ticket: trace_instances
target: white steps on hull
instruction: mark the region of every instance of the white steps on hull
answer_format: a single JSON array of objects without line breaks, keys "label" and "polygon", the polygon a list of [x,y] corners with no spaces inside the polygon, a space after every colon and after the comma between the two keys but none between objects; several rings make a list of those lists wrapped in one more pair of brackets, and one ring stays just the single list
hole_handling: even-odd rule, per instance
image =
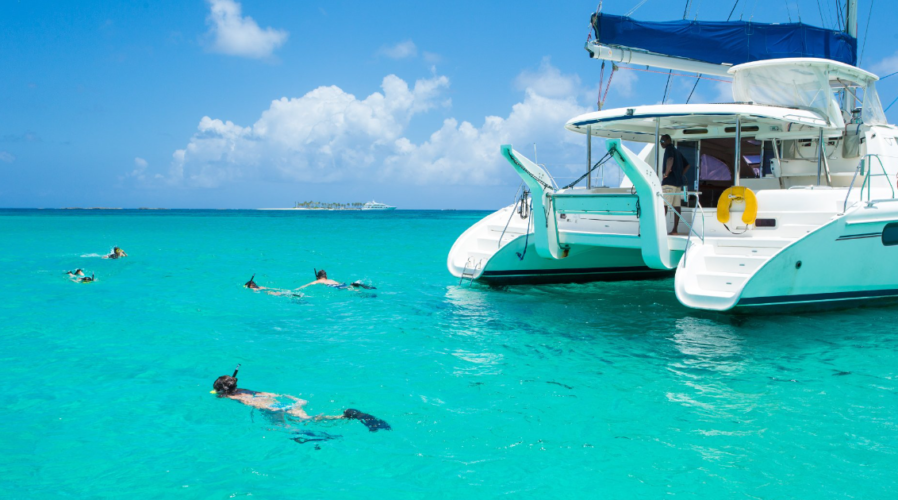
[{"label": "white steps on hull", "polygon": [[689,255],[685,263],[681,263],[681,267],[689,270],[690,276],[682,290],[688,295],[694,294],[710,300],[729,301],[738,295],[752,275],[781,250],[793,242],[794,238],[776,238],[745,237],[741,238],[707,238],[702,247],[701,255]]}]

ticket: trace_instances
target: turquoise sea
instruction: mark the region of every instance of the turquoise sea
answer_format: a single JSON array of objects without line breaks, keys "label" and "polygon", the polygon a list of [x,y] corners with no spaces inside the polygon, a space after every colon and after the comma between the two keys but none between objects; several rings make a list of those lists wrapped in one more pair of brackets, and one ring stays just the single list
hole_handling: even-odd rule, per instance
[{"label": "turquoise sea", "polygon": [[[0,210],[0,262],[5,272],[0,294],[0,368],[3,381],[0,486],[4,498],[359,498],[662,498],[896,498],[898,485],[898,307],[773,316],[732,316],[696,313],[678,305],[671,280],[495,289],[459,285],[446,271],[446,255],[455,238],[485,212],[396,211],[391,213],[216,211],[47,211]],[[215,377],[231,373],[239,362],[241,387],[301,396],[311,414],[335,414],[350,406],[388,421],[392,431],[369,432],[360,422],[283,423],[240,404],[208,394]],[[292,288],[311,281],[315,267],[342,281],[362,279],[378,288],[364,293],[313,287],[302,297],[274,296],[242,288],[252,274],[261,286]],[[72,284],[63,272],[80,267],[97,276],[96,284]],[[130,255],[117,261],[99,259],[116,244]]]}]

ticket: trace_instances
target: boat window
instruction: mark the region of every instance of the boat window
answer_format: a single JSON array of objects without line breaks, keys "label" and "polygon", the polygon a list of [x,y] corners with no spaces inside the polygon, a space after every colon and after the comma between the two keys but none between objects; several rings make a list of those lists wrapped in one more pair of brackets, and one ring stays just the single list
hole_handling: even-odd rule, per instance
[{"label": "boat window", "polygon": [[759,228],[776,228],[776,218],[757,218],[755,221],[755,226]]},{"label": "boat window", "polygon": [[870,82],[865,89],[862,108],[862,119],[864,123],[871,124],[887,124],[887,120],[884,114],[881,102],[878,95],[874,82]]},{"label": "boat window", "polygon": [[882,242],[884,246],[891,246],[898,245],[898,222],[894,222],[886,225],[883,230],[882,235]]},{"label": "boat window", "polygon": [[705,134],[709,133],[707,129],[687,129],[682,132],[685,135]]},{"label": "boat window", "polygon": [[[744,126],[740,128],[742,132],[756,132],[760,129],[759,128],[758,126]],[[725,132],[728,133],[735,133],[736,129],[735,125],[732,127],[725,127]]]}]

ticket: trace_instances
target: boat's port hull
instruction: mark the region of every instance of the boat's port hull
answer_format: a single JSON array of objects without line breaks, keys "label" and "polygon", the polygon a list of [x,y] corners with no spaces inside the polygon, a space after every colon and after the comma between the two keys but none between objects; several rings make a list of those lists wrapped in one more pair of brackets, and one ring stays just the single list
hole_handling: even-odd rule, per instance
[{"label": "boat's port hull", "polygon": [[600,281],[619,281],[667,278],[673,276],[673,271],[652,269],[645,265],[639,249],[607,247],[573,247],[568,258],[557,260],[543,259],[537,255],[531,241],[523,260],[519,259],[523,245],[523,238],[519,238],[507,245],[490,260],[477,280],[490,285],[581,283]]}]

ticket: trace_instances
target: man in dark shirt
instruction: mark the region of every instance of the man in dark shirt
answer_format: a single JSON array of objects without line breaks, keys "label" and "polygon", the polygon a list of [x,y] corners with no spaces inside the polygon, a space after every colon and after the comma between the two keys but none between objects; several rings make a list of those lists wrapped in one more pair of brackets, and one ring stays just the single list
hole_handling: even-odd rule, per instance
[{"label": "man in dark shirt", "polygon": [[[662,181],[662,188],[665,193],[673,193],[680,192],[686,184],[686,173],[691,166],[685,158],[673,145],[671,137],[666,134],[661,136],[660,141],[660,145],[665,149],[662,163],[664,170]],[[682,196],[678,195],[666,195],[665,198],[673,207],[681,207]],[[675,216],[673,228],[671,234],[677,234],[679,218]],[[665,215],[667,212],[667,207],[665,204]]]}]

